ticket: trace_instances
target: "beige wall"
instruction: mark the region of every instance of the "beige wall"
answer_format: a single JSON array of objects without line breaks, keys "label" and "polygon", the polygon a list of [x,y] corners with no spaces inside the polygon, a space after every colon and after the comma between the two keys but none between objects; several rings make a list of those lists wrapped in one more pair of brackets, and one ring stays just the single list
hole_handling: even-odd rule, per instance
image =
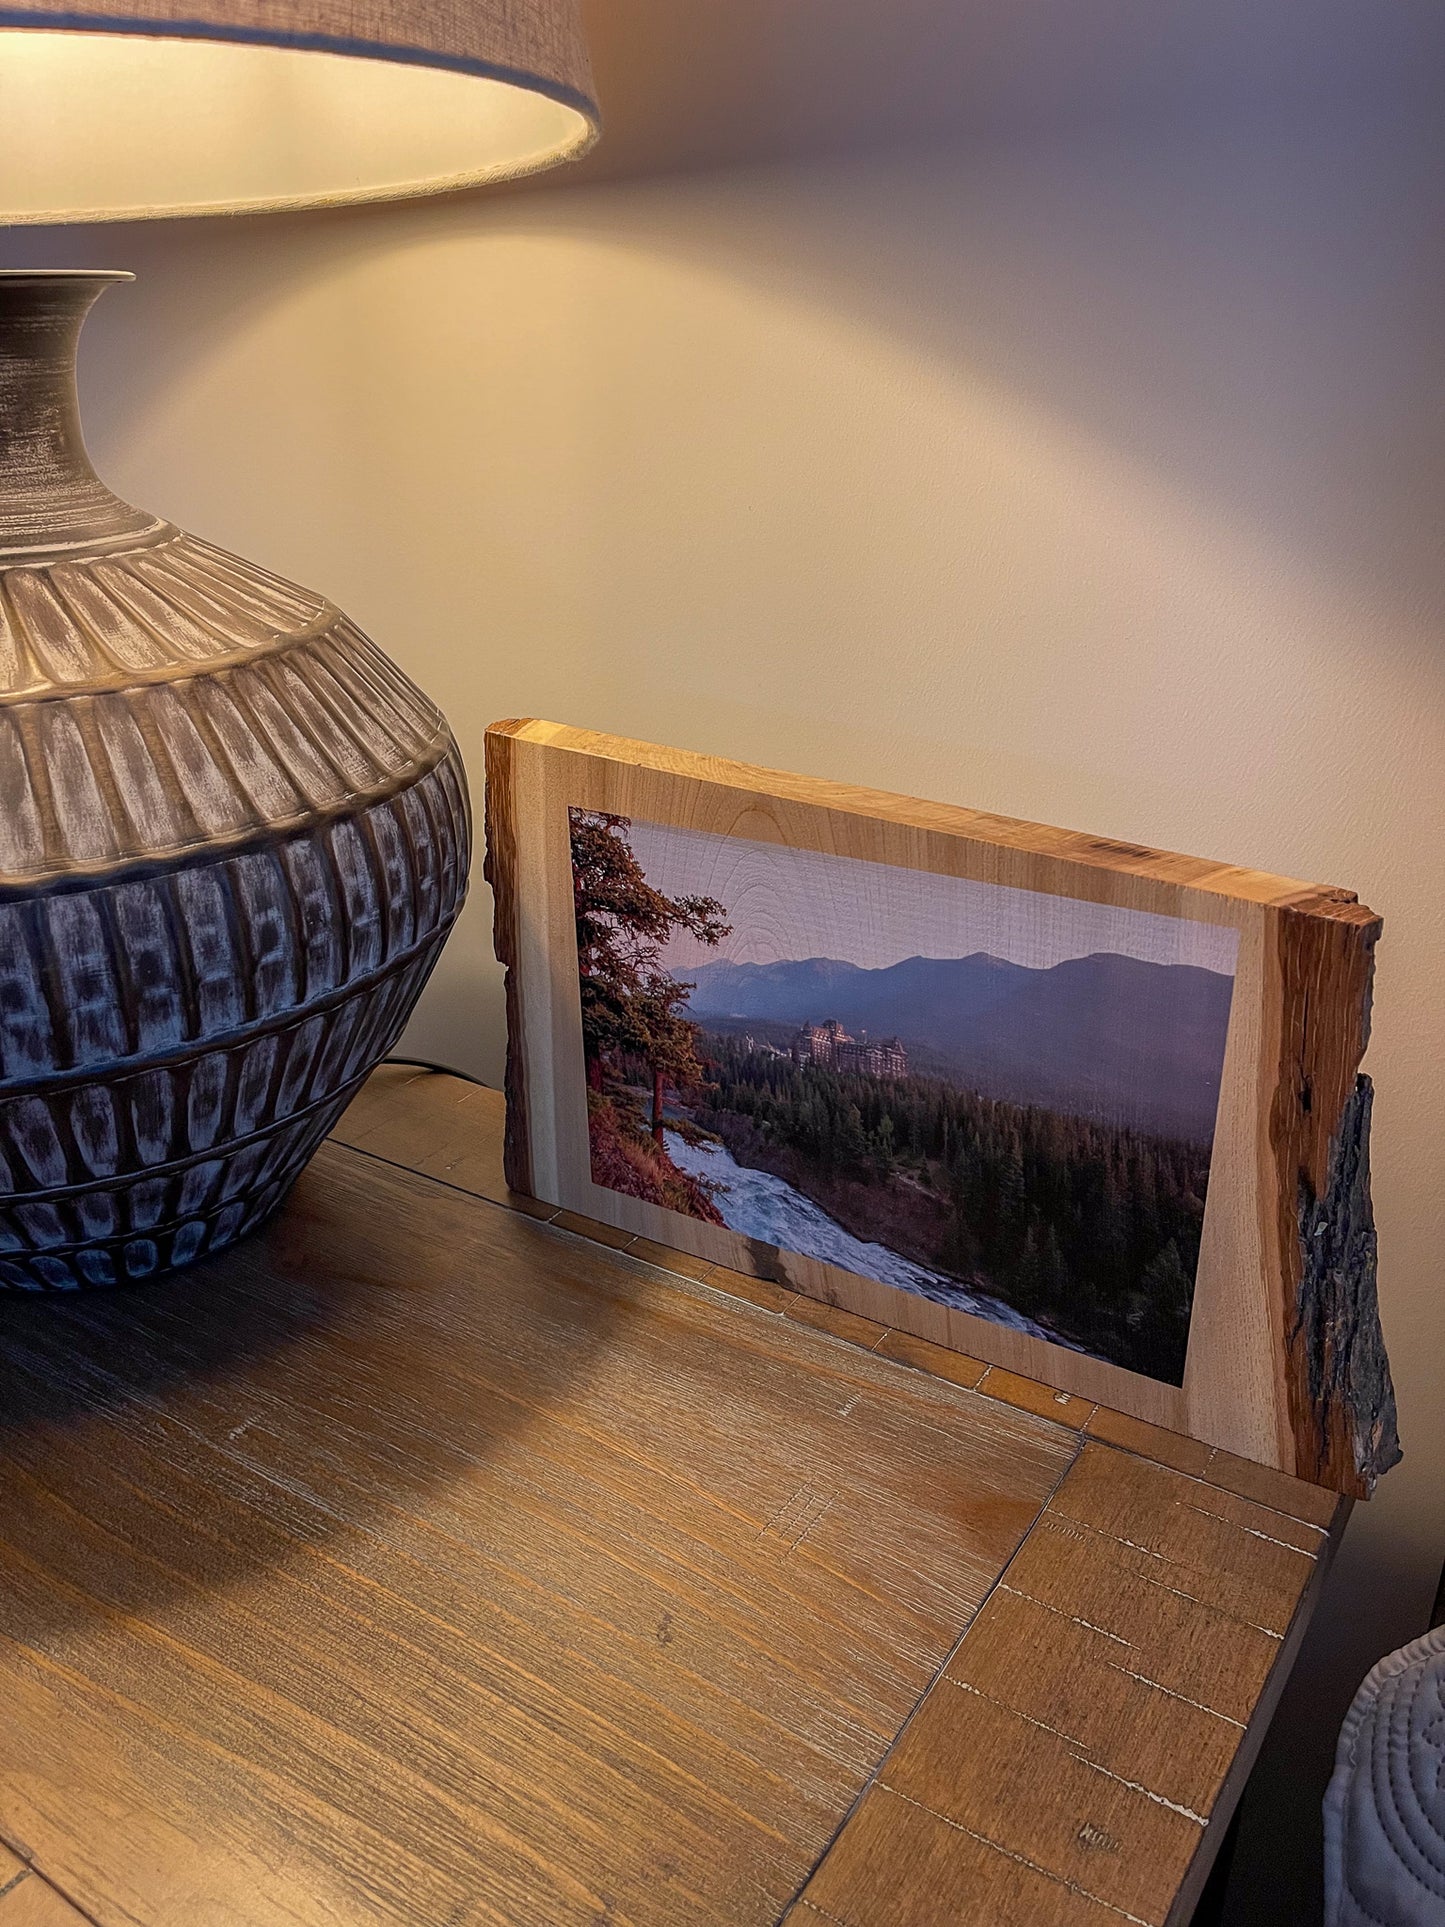
[{"label": "beige wall", "polygon": [[[491,717],[535,714],[1160,844],[1353,887],[1386,917],[1372,1048],[1383,1300],[1408,1459],[1356,1521],[1264,1792],[1312,1804],[1321,1749],[1364,1666],[1421,1627],[1445,1542],[1445,1334],[1440,1087],[1445,1066],[1445,645],[1442,641],[1437,155],[1402,132],[1261,117],[1221,127],[817,161],[320,219],[27,240],[23,258],[134,264],[143,284],[105,298],[83,370],[92,444],[115,485],[209,536],[333,593],[446,705],[480,783],[481,730]],[[498,1076],[503,1016],[479,872],[472,905],[410,1035],[413,1047]],[[1248,1919],[1285,1919],[1267,1883],[1289,1852],[1272,1838]]]}]

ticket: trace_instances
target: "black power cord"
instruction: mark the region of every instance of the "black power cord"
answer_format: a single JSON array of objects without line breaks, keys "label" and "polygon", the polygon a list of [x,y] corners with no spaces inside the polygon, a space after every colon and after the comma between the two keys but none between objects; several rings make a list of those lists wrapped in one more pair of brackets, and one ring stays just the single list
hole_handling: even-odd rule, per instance
[{"label": "black power cord", "polygon": [[433,1073],[451,1076],[484,1088],[492,1088],[482,1079],[455,1066],[435,1061],[395,1055],[382,1059],[383,1064],[415,1068]]}]

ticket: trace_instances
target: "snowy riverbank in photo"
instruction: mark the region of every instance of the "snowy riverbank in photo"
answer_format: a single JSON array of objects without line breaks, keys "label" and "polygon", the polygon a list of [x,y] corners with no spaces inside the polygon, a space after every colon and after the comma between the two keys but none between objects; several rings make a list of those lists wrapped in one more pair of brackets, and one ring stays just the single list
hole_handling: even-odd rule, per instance
[{"label": "snowy riverbank in photo", "polygon": [[907,1259],[884,1246],[856,1238],[778,1175],[738,1164],[724,1145],[688,1144],[677,1131],[666,1132],[667,1153],[676,1166],[691,1176],[726,1186],[715,1201],[728,1228],[755,1239],[918,1294],[933,1301],[975,1315],[1024,1334],[1060,1344],[1057,1335],[993,1297]]}]

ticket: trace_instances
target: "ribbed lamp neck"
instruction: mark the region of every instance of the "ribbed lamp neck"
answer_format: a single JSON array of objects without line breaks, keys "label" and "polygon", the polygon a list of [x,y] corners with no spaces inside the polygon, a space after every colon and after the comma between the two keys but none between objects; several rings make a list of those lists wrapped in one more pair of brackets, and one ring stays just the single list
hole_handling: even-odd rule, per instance
[{"label": "ribbed lamp neck", "polygon": [[94,302],[111,282],[131,277],[96,273],[0,271],[0,561],[98,545],[152,527],[155,518],[124,503],[97,477],[84,446],[76,388],[76,354],[81,325]]}]

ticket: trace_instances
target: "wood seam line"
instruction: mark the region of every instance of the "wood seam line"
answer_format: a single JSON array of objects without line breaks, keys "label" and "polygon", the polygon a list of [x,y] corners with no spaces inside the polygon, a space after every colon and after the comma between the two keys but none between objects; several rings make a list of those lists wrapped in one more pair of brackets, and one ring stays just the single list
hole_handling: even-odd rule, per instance
[{"label": "wood seam line", "polygon": [[[1053,1605],[1001,1580],[995,1589],[1045,1611],[1059,1616],[1099,1637],[1132,1651],[1138,1650],[1129,1640],[1060,1607]],[[1111,1670],[1243,1731],[1247,1731],[1247,1724],[1177,1691],[1146,1675],[1109,1660]],[[966,1683],[950,1679],[949,1684],[961,1685]],[[1242,1621],[1234,1620],[1234,1624],[1243,1625]]]},{"label": "wood seam line", "polygon": [[[1302,1557],[1314,1563],[1318,1562],[1330,1536],[1325,1533],[1322,1545],[1314,1551],[1274,1539],[1269,1535],[1250,1528],[1206,1508],[1187,1506],[1183,1509],[1195,1512],[1200,1516],[1214,1519],[1218,1523]],[[1126,1538],[1065,1512],[1058,1512],[1054,1516],[1084,1530],[1140,1553],[1162,1565],[1185,1571],[1178,1561],[1144,1544]],[[1284,1638],[1284,1634],[1262,1626],[1256,1626],[1255,1630],[1269,1633],[1276,1638]],[[1156,1462],[1145,1459],[1145,1463],[1160,1469]],[[1238,1619],[1238,1613],[1231,1613],[1226,1615]],[[1308,1525],[1306,1521],[1294,1521],[1302,1525]],[[1247,1625],[1253,1622],[1241,1621]]]},{"label": "wood seam line", "polygon": [[[1298,1527],[1316,1532],[1321,1541],[1329,1539],[1332,1527],[1319,1525],[1316,1521],[1301,1517],[1269,1502],[1237,1491],[1231,1487],[1216,1484],[1203,1475],[1180,1473],[1179,1475],[1203,1487],[1206,1491],[1222,1493],[1235,1498],[1241,1502],[1285,1520]],[[1270,1535],[1260,1532],[1256,1529],[1247,1527],[1242,1529],[1254,1532],[1256,1536],[1268,1539]],[[1223,1514],[1211,1513],[1207,1516],[1223,1517]],[[1287,1541],[1271,1541],[1287,1546]],[[1329,1488],[1311,1488],[1323,1492]],[[1195,1508],[1206,1513],[1208,1508]],[[1178,1468],[1165,1468],[1173,1471]],[[1281,1474],[1283,1478],[1291,1475]]]},{"label": "wood seam line", "polygon": [[[1256,1527],[1252,1527],[1207,1508],[1181,1500],[1176,1502],[1202,1517],[1213,1518],[1223,1523],[1232,1524],[1239,1530],[1266,1543],[1313,1558],[1317,1555],[1286,1540],[1280,1539]],[[1322,1539],[1326,1536],[1325,1530],[1306,1520],[1291,1520],[1303,1530],[1313,1530]],[[1290,1515],[1278,1512],[1275,1508],[1267,1508],[1278,1517],[1288,1519]],[[1206,1483],[1205,1490],[1217,1490]]]},{"label": "wood seam line", "polygon": [[46,1888],[73,1913],[77,1922],[84,1923],[84,1927],[102,1927],[96,1917],[83,1908],[53,1880],[32,1865],[7,1886],[0,1890],[0,1902],[28,1878],[33,1878],[42,1887]]},{"label": "wood seam line", "polygon": [[[1154,1585],[1194,1606],[1204,1607],[1238,1624],[1278,1642],[1283,1641],[1288,1634],[1243,1617],[1239,1612],[1205,1600],[1168,1583],[1167,1579],[1138,1571],[1135,1575],[1144,1583]],[[1121,1538],[1102,1528],[1063,1512],[1055,1512],[1052,1518],[1115,1546],[1126,1546],[1153,1561],[1159,1568],[1186,1574],[1191,1569],[1139,1543]],[[1317,1560],[1318,1556],[1305,1553],[1304,1557]]]},{"label": "wood seam line", "polygon": [[99,1919],[80,1906],[71,1896],[41,1873],[36,1876],[57,1895],[76,1915],[79,1920],[85,1923],[85,1927],[103,1927]]},{"label": "wood seam line", "polygon": [[[848,1826],[868,1793],[883,1782],[884,1771],[927,1701],[943,1682],[967,1635],[1031,1537],[1052,1500],[1077,1463],[1082,1450],[1082,1441],[1076,1441],[1075,1448],[1002,1570],[994,1577],[933,1675],[894,1732],[876,1766],[870,1772],[783,1909],[780,1921],[804,1895],[807,1885],[843,1837]],[[1151,1923],[1141,1923],[1141,1927],[1151,1927]]]},{"label": "wood seam line", "polygon": [[32,1875],[33,1870],[28,1866],[22,1866],[21,1870],[0,1888],[0,1903],[4,1900],[12,1891]]},{"label": "wood seam line", "polygon": [[1137,1927],[1160,1927],[1160,1923],[1133,1914],[1115,1903],[1108,1902],[1077,1883],[1048,1869],[1014,1849],[1008,1847],[948,1816],[940,1813],[913,1797],[890,1786],[884,1786],[890,1796],[899,1799],[925,1813],[942,1824],[978,1841],[985,1846],[1076,1895],[1108,1910]]},{"label": "wood seam line", "polygon": [[1079,1764],[1176,1813],[1203,1828],[1209,1824],[1209,1817],[1152,1790],[1143,1784],[1131,1781],[1091,1757],[1084,1742],[1060,1728],[994,1696],[968,1681],[947,1678],[941,1683],[974,1696],[1061,1742]]},{"label": "wood seam line", "polygon": [[[1192,1473],[1154,1457],[1146,1449],[1093,1433],[1083,1432],[1084,1443],[1141,1460],[1145,1463],[1175,1475],[1210,1492],[1218,1493],[1287,1520],[1294,1525],[1315,1531],[1322,1539],[1330,1537],[1332,1527],[1319,1525],[1313,1520],[1302,1517],[1268,1501],[1240,1492],[1235,1488],[1212,1479],[1208,1476],[1209,1470],[1223,1448],[1210,1447],[1210,1458],[1202,1473]],[[1288,1479],[1294,1476],[1277,1468],[1259,1464],[1259,1470],[1276,1473],[1281,1478]],[[1310,1486],[1311,1491],[1329,1492],[1331,1488]],[[1112,1411],[1116,1409],[1099,1405],[1094,1410]],[[1224,1518],[1223,1514],[1209,1513],[1213,1517]],[[1246,1464],[1254,1465],[1260,1462],[1245,1460]],[[1256,1532],[1256,1536],[1268,1538],[1266,1534]],[[1190,1435],[1170,1434],[1187,1439]],[[1208,1508],[1196,1508],[1204,1512]]]},{"label": "wood seam line", "polygon": [[[1224,1486],[1213,1484],[1206,1476],[1186,1472],[1153,1458],[1146,1452],[1091,1434],[1084,1434],[1082,1440],[1083,1445],[1124,1454],[1207,1492],[1220,1494],[1239,1503],[1288,1521],[1297,1528],[1314,1532],[1321,1546],[1331,1537],[1331,1529]],[[1189,1505],[1187,1509],[1230,1525],[1251,1536],[1312,1559],[1319,1557],[1319,1551],[1298,1546],[1204,1506]]]},{"label": "wood seam line", "polygon": [[0,1830],[0,1849],[9,1853],[21,1868],[20,1872],[13,1876],[0,1890],[0,1898],[6,1894],[33,1870],[31,1864],[29,1853],[16,1842]]}]

